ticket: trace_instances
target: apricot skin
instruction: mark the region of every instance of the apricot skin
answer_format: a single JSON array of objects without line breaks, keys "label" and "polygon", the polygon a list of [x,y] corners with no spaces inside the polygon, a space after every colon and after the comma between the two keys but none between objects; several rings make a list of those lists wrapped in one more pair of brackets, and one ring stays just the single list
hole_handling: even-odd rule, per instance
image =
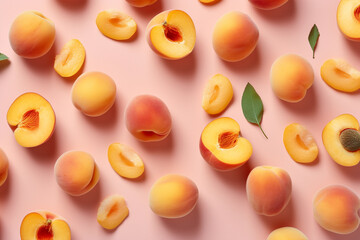
[{"label": "apricot skin", "polygon": [[348,234],[354,232],[358,228],[360,221],[360,200],[356,194],[351,190],[345,186],[337,185],[330,185],[320,190],[316,195],[314,199],[313,206],[314,215],[315,219],[320,226],[329,231],[340,234]]},{"label": "apricot skin", "polygon": [[79,151],[70,151],[61,155],[56,161],[54,169],[56,180],[59,186],[67,193],[73,196],[79,196],[85,194],[95,187],[99,179],[99,170],[94,160],[91,155],[85,152]]},{"label": "apricot skin", "polygon": [[276,229],[275,230],[271,232],[266,240],[308,240],[308,239],[301,231],[296,228],[292,227],[284,227]]},{"label": "apricot skin", "polygon": [[19,15],[14,21],[11,26],[9,34],[9,38],[11,46],[15,53],[22,57],[31,59],[40,57],[44,55],[49,51],[53,44],[55,39],[55,27],[52,21],[47,18],[39,12],[31,11],[26,11]]},{"label": "apricot skin", "polygon": [[104,114],[112,107],[115,102],[116,94],[116,85],[113,79],[107,75],[103,73],[99,72],[87,72],[80,75],[74,83],[71,91],[72,97],[72,101],[75,107],[84,114],[91,117],[95,117],[100,116]]},{"label": "apricot skin", "polygon": [[7,157],[3,150],[0,147],[0,186],[2,186],[6,180],[8,176],[9,162]]},{"label": "apricot skin", "polygon": [[139,140],[144,142],[153,141],[160,141],[166,138],[169,134],[171,130],[172,125],[172,121],[170,113],[167,107],[164,102],[160,99],[154,96],[150,95],[139,95],[132,100],[127,107],[125,114],[127,128],[132,135]]},{"label": "apricot skin", "polygon": [[270,10],[278,8],[285,4],[288,0],[249,0],[249,1],[254,7],[265,10]]},{"label": "apricot skin", "polygon": [[314,81],[314,73],[311,65],[303,58],[297,55],[293,54],[288,54],[280,57],[273,63],[270,74],[271,82],[272,89],[276,96],[282,100],[295,103],[301,101],[305,96],[307,91],[312,85]]},{"label": "apricot skin", "polygon": [[156,0],[126,0],[129,4],[135,7],[145,7],[153,4],[158,1]]},{"label": "apricot skin", "polygon": [[188,214],[195,208],[198,198],[198,189],[194,182],[188,178],[180,175],[169,174],[162,177],[155,182],[152,187],[150,191],[150,207],[154,213],[162,217],[167,218],[179,218],[184,216]]},{"label": "apricot skin", "polygon": [[213,38],[212,36],[213,47],[218,56],[222,59],[229,62],[235,62],[243,60],[247,57],[253,52],[256,47],[259,36],[259,32],[257,27],[253,21],[246,14],[239,12],[229,12],[221,17],[217,22],[213,31]]},{"label": "apricot skin", "polygon": [[270,216],[274,216],[280,214],[285,208],[290,200],[292,188],[292,184],[291,179],[289,175],[286,171],[282,169],[277,167],[267,166],[258,166],[253,169],[250,173],[247,179],[246,186],[246,190],[248,199],[250,203],[256,212],[261,215]]}]

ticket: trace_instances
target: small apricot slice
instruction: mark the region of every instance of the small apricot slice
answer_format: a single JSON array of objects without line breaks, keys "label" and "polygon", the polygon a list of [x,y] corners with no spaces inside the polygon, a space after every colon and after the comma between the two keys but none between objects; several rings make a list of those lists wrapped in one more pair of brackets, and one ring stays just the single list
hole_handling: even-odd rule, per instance
[{"label": "small apricot slice", "polygon": [[144,165],[142,160],[138,154],[134,150],[127,146],[123,144],[118,143],[114,143],[109,146],[108,151],[108,159],[112,168],[117,173],[121,176],[127,178],[137,178],[143,174],[144,170]]},{"label": "small apricot slice", "polygon": [[[345,142],[342,138],[343,134],[349,133],[349,128],[354,130],[359,131],[359,123],[357,119],[353,116],[349,114],[342,114],[329,122],[324,128],[322,134],[322,140],[326,150],[333,160],[337,163],[343,166],[352,166],[357,165],[360,161],[360,150],[352,151],[347,150],[347,146],[344,146],[348,140],[347,138]],[[356,141],[356,135],[352,140]],[[344,135],[348,138],[349,136]]]},{"label": "small apricot slice", "polygon": [[325,83],[331,87],[337,90],[345,92],[352,92],[357,91],[360,87],[360,72],[343,59],[330,59],[325,61],[321,68],[321,76]]},{"label": "small apricot slice", "polygon": [[224,76],[220,74],[216,74],[208,81],[206,85],[203,93],[202,104],[203,109],[209,114],[218,114],[222,112],[227,107],[231,100],[233,96],[233,88],[231,83],[229,79]]},{"label": "small apricot slice", "polygon": [[317,158],[318,154],[318,148],[316,143],[311,133],[303,126],[297,123],[292,123],[285,128],[283,136],[283,141],[286,149],[291,158],[295,161],[301,163],[311,163]]},{"label": "small apricot slice", "polygon": [[55,57],[54,69],[60,76],[65,77],[70,77],[74,75],[79,71],[83,64],[85,59],[85,49],[81,42],[80,41],[76,39],[71,39],[73,40],[68,41],[61,50],[59,54]]},{"label": "small apricot slice", "polygon": [[97,212],[97,220],[100,225],[104,228],[110,230],[114,229],[120,225],[129,214],[129,210],[123,197],[119,195],[112,195],[106,198],[101,202]]},{"label": "small apricot slice", "polygon": [[101,33],[107,37],[116,40],[125,40],[129,39],[134,35],[137,30],[137,25],[134,19],[126,14],[117,10],[110,9],[101,12],[97,15],[96,24]]}]

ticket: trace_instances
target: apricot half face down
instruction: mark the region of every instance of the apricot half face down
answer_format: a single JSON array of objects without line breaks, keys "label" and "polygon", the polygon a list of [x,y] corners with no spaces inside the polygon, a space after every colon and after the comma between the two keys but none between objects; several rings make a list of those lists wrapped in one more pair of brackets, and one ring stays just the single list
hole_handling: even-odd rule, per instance
[{"label": "apricot half face down", "polygon": [[292,123],[286,127],[284,131],[283,138],[284,145],[288,153],[293,160],[300,163],[311,163],[317,158],[318,154],[318,147],[311,133],[303,126],[297,123]]},{"label": "apricot half face down", "polygon": [[136,138],[141,141],[148,142],[160,141],[166,138],[170,134],[172,126],[172,119],[169,111],[167,107],[163,101],[157,97],[150,95],[139,95],[132,100],[127,107],[125,113],[126,125],[129,132]]},{"label": "apricot half face down", "polygon": [[280,57],[272,64],[270,76],[272,89],[276,96],[282,100],[289,102],[298,102],[302,100],[305,96],[307,91],[312,85],[314,81],[314,73],[311,65],[303,58],[297,55],[293,54],[288,54]]},{"label": "apricot half face down", "polygon": [[75,196],[79,196],[85,194],[95,187],[99,179],[100,175],[99,169],[92,156],[86,152],[78,151],[70,151],[61,155],[57,160],[55,164],[54,171],[57,183],[64,191],[70,195]]},{"label": "apricot half face down", "polygon": [[289,0],[249,0],[249,2],[255,7],[264,10],[270,10],[278,8],[285,4]]},{"label": "apricot half face down", "polygon": [[325,83],[331,87],[339,91],[346,92],[354,92],[360,89],[360,72],[343,59],[330,59],[325,61],[321,68],[321,76]]},{"label": "apricot half face down", "polygon": [[324,128],[322,134],[322,140],[326,150],[330,156],[334,161],[340,165],[349,167],[357,165],[360,161],[360,142],[359,123],[357,119],[353,116],[349,114],[342,114],[329,122]]},{"label": "apricot half face down", "polygon": [[10,127],[14,132],[15,139],[21,146],[26,147],[35,147],[40,145],[47,141],[51,136],[54,130],[55,126],[55,114],[52,107],[48,101],[37,93],[25,93],[18,97],[12,104],[9,109],[7,113],[7,121]]},{"label": "apricot half face down", "polygon": [[266,240],[308,240],[304,233],[301,232],[301,231],[296,228],[292,227],[284,227],[276,229],[270,233]]},{"label": "apricot half face down", "polygon": [[351,190],[345,186],[337,185],[330,185],[320,190],[316,195],[314,199],[313,206],[313,210],[315,219],[318,224],[325,229],[332,232],[340,234],[348,234],[354,232],[358,228],[360,221],[360,200],[356,194]]},{"label": "apricot half face down", "polygon": [[103,73],[99,72],[87,72],[80,75],[74,83],[71,92],[72,97],[72,101],[75,107],[84,114],[91,117],[95,117],[100,116],[104,114],[112,107],[115,102],[116,96],[116,85],[113,79],[107,75]]},{"label": "apricot half face down", "polygon": [[285,209],[289,202],[291,197],[292,187],[292,182],[290,177],[288,173],[284,170],[280,168],[271,166],[258,166],[253,169],[250,173],[247,179],[246,184],[246,191],[248,200],[257,214],[268,216],[274,216],[279,214]]},{"label": "apricot half face down", "polygon": [[117,194],[114,194],[104,199],[100,204],[98,208],[97,215],[97,220],[98,222],[103,228],[111,230],[114,229],[120,225],[129,214],[129,210],[123,197]]},{"label": "apricot half face down", "polygon": [[44,211],[40,211],[36,212],[32,212],[26,215],[22,221],[20,229],[20,234],[21,240],[71,240],[71,232],[69,226],[65,220],[58,216],[52,213]]},{"label": "apricot half face down", "polygon": [[195,208],[198,198],[199,193],[196,185],[193,181],[186,177],[181,175],[170,174],[162,177],[155,182],[152,187],[150,191],[150,207],[154,213],[161,217],[168,218],[179,218],[185,216],[191,212]]},{"label": "apricot half face down", "polygon": [[22,57],[31,59],[40,57],[46,54],[51,48],[54,42],[55,38],[55,27],[53,22],[49,19],[45,17],[42,13],[34,11],[26,11],[16,17],[10,28],[9,37],[10,42],[11,46],[15,53]]},{"label": "apricot half face down", "polygon": [[8,176],[9,162],[7,157],[3,150],[0,147],[0,186],[2,186],[6,180]]},{"label": "apricot half face down", "polygon": [[257,27],[250,17],[243,13],[239,12],[229,12],[220,18],[216,23],[213,33],[212,40],[214,49],[217,55],[222,59],[229,62],[235,62],[243,60],[247,57],[253,52],[256,47],[258,40],[259,36],[259,32]]},{"label": "apricot half face down", "polygon": [[144,165],[142,160],[138,154],[131,148],[123,144],[118,143],[114,143],[109,146],[108,151],[108,159],[111,166],[116,173],[123,177],[132,179],[140,177],[144,171]]},{"label": "apricot half face down", "polygon": [[341,0],[338,5],[337,12],[337,23],[340,30],[346,38],[356,41],[360,41],[360,0]]},{"label": "apricot half face down", "polygon": [[248,161],[252,154],[252,145],[248,140],[240,136],[240,126],[234,119],[226,117],[219,118],[212,121],[205,127],[201,135],[199,146],[202,157],[214,168],[221,171],[228,171],[240,167]]},{"label": "apricot half face down", "polygon": [[192,52],[195,45],[196,37],[196,32],[194,24],[191,18],[188,14],[183,11],[179,10],[169,10],[158,14],[150,21],[146,29],[147,35],[147,39],[148,43],[152,50],[160,56],[164,58],[174,60],[184,58]]},{"label": "apricot half face down", "polygon": [[208,81],[203,92],[202,104],[202,108],[209,114],[218,114],[225,110],[228,105],[231,101],[233,96],[233,88],[231,83],[229,79],[224,76],[220,74],[216,74]]},{"label": "apricot half face down", "polygon": [[134,19],[126,14],[117,10],[109,9],[99,13],[96,19],[96,24],[101,33],[107,37],[116,40],[125,40],[129,39],[134,35],[137,30],[137,25]]},{"label": "apricot half face down", "polygon": [[60,76],[65,77],[70,77],[76,74],[81,68],[85,60],[85,49],[81,42],[80,41],[76,39],[71,39],[73,40],[68,41],[61,50],[59,54],[55,56],[54,68],[55,70]]}]

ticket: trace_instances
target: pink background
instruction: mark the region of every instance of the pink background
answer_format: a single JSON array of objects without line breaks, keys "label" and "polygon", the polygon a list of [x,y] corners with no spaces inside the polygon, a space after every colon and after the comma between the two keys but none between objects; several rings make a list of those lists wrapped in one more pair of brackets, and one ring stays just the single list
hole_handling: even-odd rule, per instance
[{"label": "pink background", "polygon": [[[291,0],[281,8],[271,11],[263,11],[253,8],[247,0],[224,0],[212,6],[203,5],[197,0],[161,0],[153,6],[145,8],[133,8],[123,0],[5,0],[1,2],[0,27],[0,51],[9,56],[11,63],[0,63],[0,146],[6,153],[10,162],[9,179],[0,189],[0,239],[8,240],[19,239],[20,222],[27,213],[38,210],[47,210],[63,216],[70,225],[73,239],[265,239],[271,231],[278,227],[287,226],[297,227],[311,239],[336,239],[353,240],[360,239],[360,230],[343,236],[327,232],[318,226],[312,215],[312,200],[317,191],[330,184],[344,184],[360,194],[360,166],[348,168],[336,164],[326,152],[321,140],[321,131],[328,121],[343,113],[349,113],[360,119],[360,93],[349,94],[338,92],[327,86],[320,77],[320,68],[323,62],[329,58],[342,57],[359,68],[360,44],[346,40],[338,30],[336,22],[336,11],[339,0]],[[243,134],[253,145],[254,153],[246,165],[232,172],[216,172],[201,157],[198,146],[200,134],[206,124],[214,118],[207,115],[201,107],[202,90],[207,80],[216,73],[220,73],[231,79],[234,89],[234,98],[229,107],[221,116],[232,117],[239,122]],[[52,68],[54,56],[69,39],[78,38],[86,49],[86,62],[82,71],[101,71],[111,76],[116,82],[118,88],[116,104],[106,115],[96,118],[85,117],[71,104],[70,91],[74,79],[62,79]],[[42,95],[53,105],[57,118],[56,129],[52,138],[45,144],[37,148],[27,149],[18,145],[6,121],[6,113],[13,100],[21,94],[32,90]],[[193,19],[197,32],[196,46],[192,54],[182,60],[170,61],[162,59],[153,53],[146,42],[145,28],[150,19],[159,12],[168,9],[180,9],[186,11]],[[257,165],[272,165],[281,167],[288,171],[293,181],[292,200],[284,212],[275,217],[262,217],[254,212],[246,198],[245,183],[249,171]],[[211,39],[213,27],[219,17],[232,10],[242,11],[250,16],[259,27],[260,37],[257,48],[246,60],[236,63],[227,63],[219,59],[213,50]],[[168,105],[173,118],[173,131],[167,139],[158,143],[140,143],[126,129],[124,121],[124,109],[132,98],[143,93],[157,95]],[[153,214],[148,205],[148,190],[158,178],[169,173],[182,174],[192,179],[198,186],[200,193],[198,204],[191,214],[181,219],[163,219]],[[8,32],[11,24],[17,15],[26,10],[37,10],[54,21],[57,33],[54,46],[46,56],[35,60],[25,60],[15,54],[8,43]],[[286,103],[278,99],[272,92],[269,81],[269,72],[271,65],[276,58],[287,53],[299,54],[308,60],[314,68],[315,81],[304,100],[295,104]],[[56,183],[53,172],[54,163],[61,154],[70,150],[82,150],[91,153],[96,160],[101,172],[101,179],[92,191],[82,197],[72,197],[63,192]],[[285,126],[293,122],[304,124],[313,134],[320,149],[318,162],[310,165],[301,165],[291,160],[282,144],[282,136]],[[118,42],[104,37],[97,29],[95,21],[98,12],[110,8],[119,9],[134,17],[138,25],[137,37],[132,41]],[[114,142],[121,142],[133,147],[142,157],[146,167],[144,176],[140,180],[134,181],[123,179],[113,171],[107,159],[107,147]],[[106,231],[96,222],[96,213],[99,202],[108,195],[117,193],[124,195],[131,213],[120,227],[113,231]],[[241,108],[241,95],[247,82],[251,82],[263,100],[265,109],[262,127],[270,138],[266,140],[256,125],[249,124],[244,118]],[[310,30],[315,22],[321,34],[314,60],[307,38]]]}]

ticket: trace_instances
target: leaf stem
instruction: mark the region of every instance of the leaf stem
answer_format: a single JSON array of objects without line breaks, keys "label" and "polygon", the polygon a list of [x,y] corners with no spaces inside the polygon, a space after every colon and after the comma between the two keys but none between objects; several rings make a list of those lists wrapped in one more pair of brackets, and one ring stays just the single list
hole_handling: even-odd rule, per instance
[{"label": "leaf stem", "polygon": [[262,128],[260,124],[258,124],[259,127],[263,134],[266,138],[267,139],[268,139],[267,135],[265,133]]}]

